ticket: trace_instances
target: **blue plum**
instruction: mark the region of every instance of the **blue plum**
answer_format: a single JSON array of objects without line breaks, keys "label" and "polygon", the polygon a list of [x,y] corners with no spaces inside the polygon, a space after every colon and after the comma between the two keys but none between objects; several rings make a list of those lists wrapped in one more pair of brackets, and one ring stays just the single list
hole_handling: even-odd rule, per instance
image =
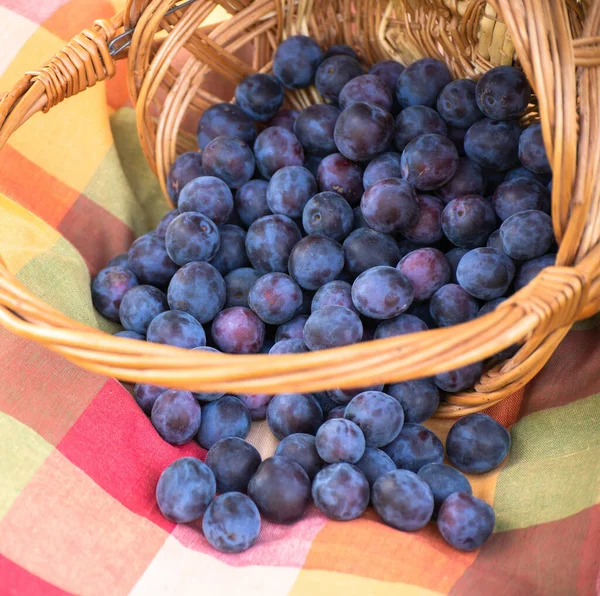
[{"label": "blue plum", "polygon": [[208,466],[198,459],[191,457],[184,457],[176,460],[163,471],[158,481],[156,489],[156,498],[159,509],[166,518],[175,523],[187,523],[197,520],[204,514],[216,491],[216,483],[213,473]]},{"label": "blue plum", "polygon": [[395,440],[383,448],[383,451],[390,456],[398,468],[408,470],[416,473],[425,465],[431,463],[441,463],[444,458],[444,448],[439,438],[429,429],[419,424],[407,423],[403,427],[400,433]]},{"label": "blue plum", "polygon": [[479,474],[489,472],[498,466],[506,457],[510,449],[511,441],[510,433],[501,425],[487,414],[477,413],[468,415],[458,420],[451,428],[446,443],[448,457],[451,463],[460,470],[466,473]]},{"label": "blue plum", "polygon": [[219,496],[212,501],[205,512],[202,522],[203,533],[209,543],[216,549],[225,553],[238,553],[249,549],[255,542],[260,532],[261,522],[258,509],[250,498],[240,492],[231,492]]}]

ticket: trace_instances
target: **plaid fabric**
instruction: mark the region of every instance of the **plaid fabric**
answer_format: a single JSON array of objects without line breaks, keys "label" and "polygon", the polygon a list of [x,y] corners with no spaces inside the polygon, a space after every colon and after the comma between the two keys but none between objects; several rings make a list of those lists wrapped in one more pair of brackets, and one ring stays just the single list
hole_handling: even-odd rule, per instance
[{"label": "plaid fabric", "polygon": [[[0,594],[30,595],[87,594],[190,594],[333,595],[434,594],[538,595],[595,594],[600,588],[600,335],[593,320],[572,331],[542,373],[526,388],[489,412],[511,429],[513,446],[508,463],[491,473],[471,479],[476,494],[494,505],[498,519],[495,534],[478,553],[460,553],[447,546],[433,526],[411,535],[381,525],[372,511],[353,523],[328,522],[314,507],[300,523],[285,527],[265,523],[257,546],[237,557],[218,554],[208,546],[198,525],[176,526],[165,520],[157,510],[153,494],[157,478],[166,465],[182,455],[205,456],[196,443],[178,449],[162,442],[122,384],[81,370],[41,347],[0,331]],[[115,327],[93,312],[88,280],[110,257],[126,249],[134,237],[154,225],[167,208],[137,144],[134,113],[127,105],[123,63],[117,77],[61,104],[46,115],[37,115],[16,133],[0,154],[0,252],[16,275],[38,295],[76,319],[113,331]],[[39,2],[0,0],[0,89],[5,90],[25,71],[40,65],[77,31],[121,8],[122,0],[46,0]],[[276,446],[264,425],[255,425],[250,438],[266,457]],[[444,437],[451,423],[433,421],[430,425]]]}]

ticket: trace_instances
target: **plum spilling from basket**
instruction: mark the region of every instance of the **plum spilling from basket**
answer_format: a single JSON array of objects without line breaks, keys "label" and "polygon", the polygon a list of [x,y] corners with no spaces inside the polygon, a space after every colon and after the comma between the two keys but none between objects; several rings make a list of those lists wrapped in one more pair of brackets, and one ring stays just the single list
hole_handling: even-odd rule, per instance
[{"label": "plum spilling from basket", "polygon": [[[427,57],[405,67],[394,61],[379,62],[369,70],[349,46],[333,46],[326,51],[307,36],[294,36],[281,43],[273,59],[273,74],[248,75],[235,89],[235,103],[220,103],[204,111],[198,124],[198,151],[180,155],[170,169],[166,185],[173,207],[152,231],[138,238],[125,255],[116,256],[92,281],[92,301],[101,315],[123,326],[121,337],[216,353],[288,355],[341,347],[372,339],[381,340],[464,323],[511,305],[510,297],[555,262],[556,246],[550,214],[551,172],[539,124],[521,125],[533,93],[521,70],[506,66],[491,69],[477,81],[453,80],[445,63]],[[206,464],[194,458],[177,459],[160,477],[156,495],[159,508],[172,522],[187,523],[203,517],[203,532],[212,546],[229,554],[247,549],[258,539],[262,518],[274,523],[293,523],[302,518],[311,500],[326,517],[341,521],[358,518],[371,504],[386,525],[412,532],[435,520],[445,541],[461,550],[476,550],[492,533],[495,521],[492,507],[473,496],[467,474],[489,473],[507,458],[510,433],[484,413],[465,416],[452,427],[445,444],[425,424],[447,395],[471,389],[486,369],[514,353],[515,346],[487,360],[413,381],[350,389],[335,387],[316,393],[255,394],[187,391],[137,384],[133,396],[164,440],[177,446],[195,439],[207,451]],[[253,420],[264,420],[279,443],[275,454],[265,460],[247,440]],[[314,84],[324,101],[299,111],[285,107],[285,94]]]}]

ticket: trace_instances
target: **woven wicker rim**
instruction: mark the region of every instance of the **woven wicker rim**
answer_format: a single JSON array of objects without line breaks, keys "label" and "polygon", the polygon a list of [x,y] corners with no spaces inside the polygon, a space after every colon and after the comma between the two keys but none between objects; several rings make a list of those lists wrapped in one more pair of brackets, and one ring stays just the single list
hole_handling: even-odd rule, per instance
[{"label": "woven wicker rim", "polygon": [[[546,270],[490,314],[461,325],[307,354],[234,356],[182,349],[114,337],[72,320],[34,296],[0,261],[0,324],[16,334],[38,342],[84,368],[123,380],[203,391],[262,393],[319,391],[335,386],[347,388],[408,380],[450,370],[490,356],[517,342],[524,345],[513,358],[485,372],[474,391],[448,395],[436,416],[451,418],[487,408],[524,386],[541,369],[574,322],[600,311],[600,148],[598,130],[600,87],[600,2],[568,0],[498,0],[494,2],[445,0],[333,0],[318,6],[314,0],[219,0],[232,17],[219,25],[203,26],[217,4],[212,0],[198,0],[172,13],[176,0],[129,0],[125,10],[109,20],[99,20],[72,40],[42,68],[28,73],[0,98],[0,146],[37,111],[47,111],[65,99],[115,75],[114,59],[128,58],[128,85],[136,107],[139,136],[145,153],[165,190],[167,171],[179,152],[194,148],[195,139],[184,128],[186,114],[195,115],[222,99],[202,89],[212,72],[236,83],[251,72],[269,72],[273,53],[280,40],[296,33],[310,34],[324,45],[345,42],[358,49],[367,63],[391,57],[406,62],[427,55],[445,60],[454,75],[475,78],[495,64],[511,63],[516,55],[535,91],[537,105],[527,117],[539,117],[553,171],[552,216],[559,247],[557,265]],[[299,108],[322,100],[313,88],[286,94],[289,106]],[[108,44],[132,28],[130,46],[111,55]],[[243,61],[235,54],[252,43],[252,64]],[[183,50],[188,56],[182,66],[175,66]],[[111,46],[121,49],[125,34]]]}]

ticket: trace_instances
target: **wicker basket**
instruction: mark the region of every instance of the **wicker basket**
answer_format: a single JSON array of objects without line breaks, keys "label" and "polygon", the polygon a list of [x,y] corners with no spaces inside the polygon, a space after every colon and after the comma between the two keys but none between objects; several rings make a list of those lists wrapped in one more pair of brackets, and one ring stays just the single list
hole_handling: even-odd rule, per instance
[{"label": "wicker basket", "polygon": [[[307,354],[234,356],[195,351],[113,337],[74,321],[42,302],[16,280],[0,260],[0,323],[13,332],[40,343],[86,369],[125,380],[203,391],[266,393],[325,390],[334,386],[345,388],[401,381],[436,374],[486,358],[513,344],[524,344],[513,358],[485,372],[473,392],[449,395],[436,415],[449,418],[484,409],[524,386],[543,366],[574,322],[600,311],[600,49],[600,0],[470,0],[218,0],[231,18],[216,25],[204,26],[217,0],[128,0],[125,11],[109,20],[101,20],[75,38],[39,71],[27,73],[0,101],[0,148],[14,131],[38,111],[47,111],[64,99],[114,75],[114,60],[128,58],[128,87],[136,107],[139,136],[145,154],[165,190],[166,173],[179,152],[194,149],[195,138],[184,126],[209,106],[224,99],[206,91],[206,83],[216,76],[229,80],[228,91],[248,73],[271,70],[273,52],[280,40],[297,33],[309,34],[323,44],[350,43],[368,64],[391,56],[405,63],[427,55],[443,59],[455,75],[476,78],[486,69],[518,59],[535,90],[536,104],[527,117],[539,117],[553,172],[552,215],[559,246],[557,265],[546,270],[492,313],[461,325]],[[286,102],[294,108],[322,101],[314,89],[288,93]],[[238,57],[245,53],[251,57],[247,62]]]}]

